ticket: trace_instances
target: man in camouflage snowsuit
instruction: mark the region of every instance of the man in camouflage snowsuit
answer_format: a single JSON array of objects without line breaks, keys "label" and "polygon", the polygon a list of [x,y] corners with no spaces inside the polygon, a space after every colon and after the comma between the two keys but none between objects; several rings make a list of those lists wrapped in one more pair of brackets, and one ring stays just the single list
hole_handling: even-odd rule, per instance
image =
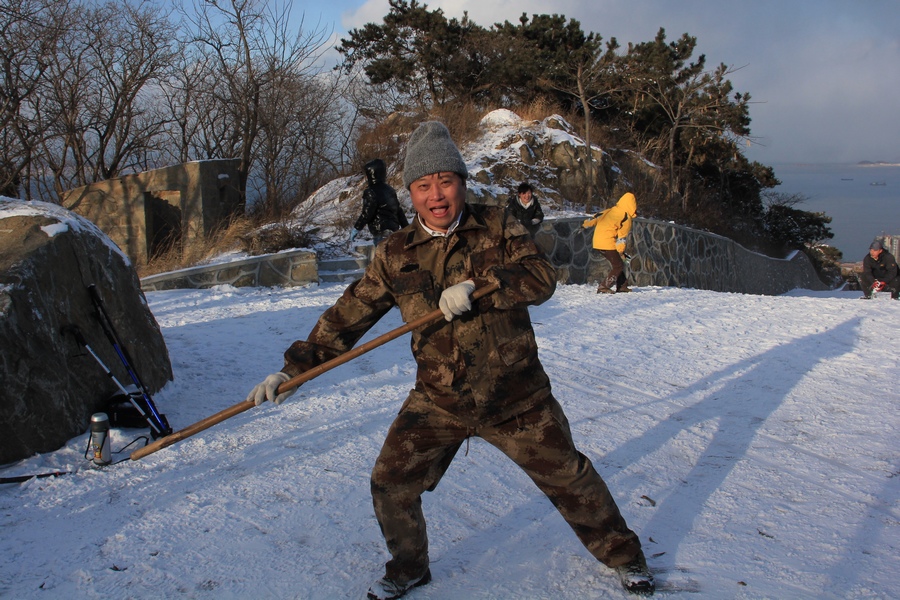
[{"label": "man in camouflage snowsuit", "polygon": [[[464,440],[477,435],[498,448],[522,468],[558,509],[588,550],[603,564],[616,568],[625,588],[637,593],[653,593],[653,579],[646,567],[638,537],[628,527],[607,487],[586,456],[576,450],[566,417],[551,393],[550,383],[540,363],[527,307],[549,300],[555,289],[557,273],[521,224],[501,209],[465,204],[466,166],[444,125],[429,121],[415,130],[408,144],[404,176],[417,216],[413,223],[384,240],[362,278],[349,286],[338,301],[321,316],[307,340],[295,342],[286,352],[284,368],[255,387],[248,397],[258,404],[268,399],[279,403],[294,392],[275,393],[280,383],[349,350],[383,316],[396,305],[407,323],[439,308],[446,318],[412,332],[411,347],[418,367],[415,385],[391,426],[372,473],[371,488],[375,512],[391,556],[384,576],[369,588],[369,599],[399,598],[414,587],[430,581],[428,544],[421,502],[422,492],[434,490]],[[498,282],[498,291],[472,302],[469,296],[475,289]]]}]

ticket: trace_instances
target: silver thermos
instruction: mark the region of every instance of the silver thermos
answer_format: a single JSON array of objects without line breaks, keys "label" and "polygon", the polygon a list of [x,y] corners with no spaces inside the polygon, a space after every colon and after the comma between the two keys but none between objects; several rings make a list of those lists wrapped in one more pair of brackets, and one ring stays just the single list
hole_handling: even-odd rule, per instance
[{"label": "silver thermos", "polygon": [[110,427],[109,419],[106,413],[100,412],[92,415],[90,429],[90,447],[93,453],[93,464],[103,466],[111,463]]}]

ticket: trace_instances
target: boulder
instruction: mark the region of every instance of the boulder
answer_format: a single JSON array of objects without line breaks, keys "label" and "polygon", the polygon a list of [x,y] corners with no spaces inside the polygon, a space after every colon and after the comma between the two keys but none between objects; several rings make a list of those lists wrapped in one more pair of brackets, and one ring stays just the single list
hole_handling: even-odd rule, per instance
[{"label": "boulder", "polygon": [[628,191],[630,186],[621,176],[621,170],[595,139],[590,152],[571,124],[559,115],[553,115],[541,121],[525,121],[507,109],[498,109],[484,116],[479,126],[482,135],[477,142],[460,147],[469,169],[469,181],[467,187],[467,201],[475,203],[493,205],[506,203],[509,198],[514,197],[517,186],[525,180],[536,188],[536,194],[545,209],[563,209],[573,205],[583,207],[589,180],[589,164],[593,167],[594,205],[608,206],[619,198],[610,192],[622,186]]},{"label": "boulder", "polygon": [[102,410],[106,402],[119,389],[93,357],[64,328],[76,325],[90,346],[118,381],[127,386],[133,382],[100,324],[88,288],[94,285],[136,373],[152,395],[174,377],[164,339],[140,288],[140,282],[128,258],[93,223],[57,205],[0,198],[0,372],[4,381],[0,387],[0,465],[61,447],[72,438],[88,431],[91,414]]}]

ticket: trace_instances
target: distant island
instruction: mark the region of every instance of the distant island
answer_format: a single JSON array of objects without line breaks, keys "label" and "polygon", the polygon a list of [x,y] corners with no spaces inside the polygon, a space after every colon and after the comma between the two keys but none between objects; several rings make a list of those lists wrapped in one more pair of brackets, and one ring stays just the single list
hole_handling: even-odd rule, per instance
[{"label": "distant island", "polygon": [[893,163],[881,161],[861,161],[857,164],[860,166],[871,167],[893,167],[900,166],[900,163]]}]

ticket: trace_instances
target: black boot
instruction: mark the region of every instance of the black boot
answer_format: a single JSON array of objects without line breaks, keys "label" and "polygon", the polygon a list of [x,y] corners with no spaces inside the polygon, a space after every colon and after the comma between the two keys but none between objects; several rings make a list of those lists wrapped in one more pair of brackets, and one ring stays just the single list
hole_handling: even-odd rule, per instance
[{"label": "black boot", "polygon": [[633,594],[649,596],[654,594],[655,588],[655,584],[653,576],[647,566],[645,558],[642,551],[639,551],[635,558],[624,565],[615,568],[617,574],[624,589]]}]

